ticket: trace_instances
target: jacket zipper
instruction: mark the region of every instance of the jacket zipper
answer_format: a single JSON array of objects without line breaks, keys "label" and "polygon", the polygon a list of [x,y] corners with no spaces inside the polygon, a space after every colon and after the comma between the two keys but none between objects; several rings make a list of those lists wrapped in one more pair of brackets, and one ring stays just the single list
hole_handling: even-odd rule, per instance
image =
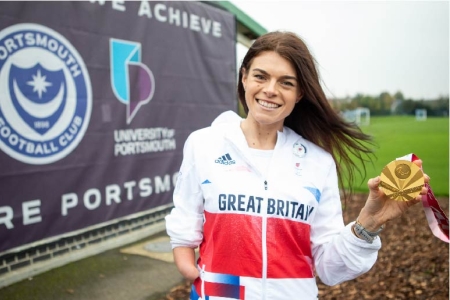
[{"label": "jacket zipper", "polygon": [[[241,158],[248,164],[263,181],[266,201],[264,207],[263,205],[264,211],[262,215],[262,264],[262,300],[266,299],[267,272],[267,217],[268,187],[268,183],[265,175],[260,172],[248,159],[247,157],[234,142],[228,139],[230,143],[235,149],[236,151],[240,153]],[[270,162],[268,169],[270,169]],[[273,156],[271,160],[272,162]]]},{"label": "jacket zipper", "polygon": [[266,179],[264,179],[264,188],[266,192],[265,194],[266,204],[264,212],[262,216],[262,226],[263,230],[262,235],[262,264],[263,262],[262,269],[262,299],[265,300],[266,298],[267,273],[268,256],[267,253],[267,217],[268,193],[268,184]]},{"label": "jacket zipper", "polygon": [[205,299],[205,264],[203,264],[202,269],[200,271],[201,287],[202,300],[203,299]]}]

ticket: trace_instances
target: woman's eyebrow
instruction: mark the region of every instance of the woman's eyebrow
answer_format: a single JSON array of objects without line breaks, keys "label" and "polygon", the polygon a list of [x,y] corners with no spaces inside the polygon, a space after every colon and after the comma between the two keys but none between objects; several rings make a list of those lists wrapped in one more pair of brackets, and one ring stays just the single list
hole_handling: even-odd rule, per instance
[{"label": "woman's eyebrow", "polygon": [[[284,79],[289,79],[297,81],[297,78],[295,76],[285,75],[280,77]],[[251,71],[256,71],[261,73],[265,75],[269,75],[266,71],[258,68],[256,68]]]},{"label": "woman's eyebrow", "polygon": [[256,68],[251,71],[254,71],[260,72],[267,75],[269,74],[264,70],[257,68]]}]

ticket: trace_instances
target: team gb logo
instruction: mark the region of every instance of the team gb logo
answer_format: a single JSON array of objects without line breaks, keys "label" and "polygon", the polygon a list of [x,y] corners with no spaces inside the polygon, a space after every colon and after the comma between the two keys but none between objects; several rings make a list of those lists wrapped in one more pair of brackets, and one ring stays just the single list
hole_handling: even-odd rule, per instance
[{"label": "team gb logo", "polygon": [[50,164],[63,158],[74,150],[83,137],[89,122],[92,104],[92,96],[90,79],[85,64],[77,51],[65,37],[50,28],[38,24],[24,23],[11,26],[0,32],[0,149],[13,158],[22,162],[30,164]]}]

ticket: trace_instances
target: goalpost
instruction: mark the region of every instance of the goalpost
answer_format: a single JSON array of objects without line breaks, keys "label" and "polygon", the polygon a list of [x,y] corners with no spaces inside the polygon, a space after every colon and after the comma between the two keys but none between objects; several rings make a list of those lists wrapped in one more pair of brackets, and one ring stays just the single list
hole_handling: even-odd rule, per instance
[{"label": "goalpost", "polygon": [[356,123],[357,125],[361,126],[361,125],[365,126],[370,124],[370,110],[367,108],[363,107],[359,107],[354,110],[347,110],[343,112],[342,113],[343,116],[347,121]]},{"label": "goalpost", "polygon": [[427,110],[425,109],[416,109],[415,111],[416,121],[426,121],[427,119]]}]

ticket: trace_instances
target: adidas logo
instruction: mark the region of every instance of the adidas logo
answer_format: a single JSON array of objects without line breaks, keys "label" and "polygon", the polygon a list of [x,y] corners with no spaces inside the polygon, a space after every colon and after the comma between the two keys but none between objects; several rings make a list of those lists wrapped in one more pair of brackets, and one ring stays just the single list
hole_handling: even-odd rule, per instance
[{"label": "adidas logo", "polygon": [[236,163],[235,160],[232,159],[229,153],[228,153],[224,155],[215,160],[215,163],[226,165],[231,165]]}]

